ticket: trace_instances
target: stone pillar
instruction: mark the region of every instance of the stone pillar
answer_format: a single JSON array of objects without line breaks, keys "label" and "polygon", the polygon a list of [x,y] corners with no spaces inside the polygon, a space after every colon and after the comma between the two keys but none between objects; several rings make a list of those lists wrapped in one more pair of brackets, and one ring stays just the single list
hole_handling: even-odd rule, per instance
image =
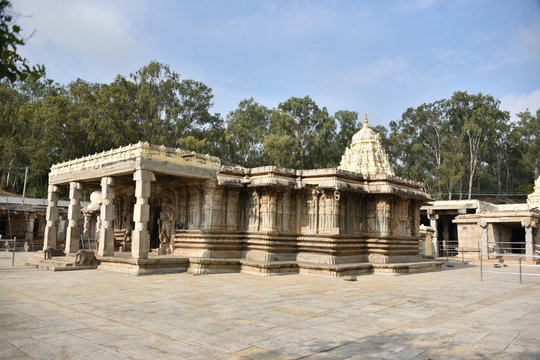
[{"label": "stone pillar", "polygon": [[226,200],[227,198],[227,206],[226,219],[227,229],[234,230],[239,228],[238,220],[239,218],[238,214],[240,210],[238,205],[239,201],[239,189],[232,188],[228,190]]},{"label": "stone pillar", "polygon": [[525,229],[525,247],[526,259],[529,261],[535,260],[534,259],[535,244],[533,234],[533,229],[536,225],[536,221],[535,221],[531,219],[527,219],[522,221],[522,225]]},{"label": "stone pillar", "polygon": [[203,196],[203,222],[201,228],[206,229],[212,229],[218,222],[217,214],[215,210],[218,205],[215,201],[215,196],[217,192],[217,181],[213,180],[208,180],[204,184],[203,189],[204,193]]},{"label": "stone pillar", "polygon": [[272,189],[271,190],[267,192],[267,202],[268,200],[267,207],[268,205],[267,214],[268,218],[267,219],[267,227],[266,231],[268,231],[272,232],[276,231],[277,206],[277,194],[276,190]]},{"label": "stone pillar", "polygon": [[437,214],[431,214],[429,215],[430,223],[430,227],[434,228],[434,232],[431,242],[432,240],[432,248],[433,254],[435,257],[439,256],[439,252],[438,235],[437,221],[439,217]]},{"label": "stone pillar", "polygon": [[148,230],[148,224],[150,212],[149,201],[151,190],[151,182],[155,180],[155,175],[150,171],[139,169],[141,170],[136,170],[133,177],[135,182],[135,192],[136,202],[134,206],[134,213],[133,218],[135,225],[132,234],[132,257],[138,259],[144,259],[148,258],[150,236]]},{"label": "stone pillar", "polygon": [[33,233],[36,216],[34,214],[30,214],[27,219],[26,226],[27,224],[27,228],[25,238],[28,241],[32,241],[34,238]]},{"label": "stone pillar", "polygon": [[89,211],[85,211],[83,214],[84,218],[83,231],[83,235],[86,239],[90,239],[91,231],[91,227],[92,221],[91,223],[92,217],[92,213]]},{"label": "stone pillar", "polygon": [[485,258],[488,258],[488,250],[489,252],[488,245],[488,224],[485,222],[481,221],[479,224],[482,229],[482,235],[481,252],[481,256]]},{"label": "stone pillar", "polygon": [[98,254],[101,256],[114,256],[114,230],[113,223],[115,214],[113,201],[115,196],[114,189],[114,179],[111,177],[103,177],[101,180],[101,187],[102,201],[100,214],[101,222],[101,226],[99,232],[99,245]]},{"label": "stone pillar", "polygon": [[283,231],[288,232],[292,231],[291,230],[291,193],[289,190],[285,190],[283,194],[283,218],[282,223]]},{"label": "stone pillar", "polygon": [[81,213],[80,201],[82,194],[82,184],[79,182],[71,182],[70,185],[69,195],[70,201],[68,209],[68,226],[66,236],[65,253],[75,253],[79,250],[80,234],[80,230],[78,225],[78,221],[80,217]]},{"label": "stone pillar", "polygon": [[44,234],[44,249],[49,248],[47,247],[55,248],[57,244],[58,228],[58,210],[57,203],[59,198],[60,188],[55,185],[48,185],[48,202],[46,216],[46,220],[47,222]]},{"label": "stone pillar", "polygon": [[525,226],[525,234],[526,254],[527,260],[531,261],[533,260],[534,252],[533,232],[533,228],[531,226],[527,226],[526,228]]}]

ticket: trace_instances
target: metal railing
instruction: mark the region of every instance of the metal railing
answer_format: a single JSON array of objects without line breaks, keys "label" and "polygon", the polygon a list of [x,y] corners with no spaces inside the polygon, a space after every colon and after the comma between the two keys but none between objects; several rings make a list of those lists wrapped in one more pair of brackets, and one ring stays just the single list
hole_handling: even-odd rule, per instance
[{"label": "metal railing", "polygon": [[464,257],[468,253],[472,253],[476,254],[472,257],[476,258],[480,257],[480,249],[476,246],[460,246],[459,240],[440,240],[439,243],[439,256],[446,257],[446,261],[462,260],[460,262],[464,263],[471,258],[470,256]]},{"label": "metal railing", "polygon": [[518,242],[514,242],[508,241],[504,242],[498,241],[488,242],[487,244],[488,252],[488,256],[511,256],[518,255],[526,253],[525,243],[524,241]]},{"label": "metal railing", "polygon": [[[487,253],[483,253],[480,259],[480,277],[482,282],[484,279],[484,274],[511,275],[518,275],[520,284],[523,283],[523,276],[540,276],[540,266],[536,263],[540,261],[540,244],[536,244],[533,250],[533,254],[526,254],[525,242],[488,242]],[[495,270],[486,270],[491,264]],[[498,260],[495,263],[489,260]],[[482,260],[485,257],[487,261]]]},{"label": "metal railing", "polygon": [[[480,271],[481,281],[485,280],[484,279],[484,274],[489,274],[518,275],[520,284],[523,282],[523,276],[540,276],[540,265],[536,264],[528,264],[523,262],[524,258],[533,259],[534,262],[540,260],[540,256],[536,255],[531,256],[522,254],[516,255],[518,263],[506,261],[503,257],[502,253],[498,263],[488,262],[480,261]],[[489,265],[493,265],[493,268],[507,270],[505,271],[500,270],[498,271],[484,269]],[[527,269],[532,270],[527,272]],[[533,269],[536,272],[532,272]]]}]

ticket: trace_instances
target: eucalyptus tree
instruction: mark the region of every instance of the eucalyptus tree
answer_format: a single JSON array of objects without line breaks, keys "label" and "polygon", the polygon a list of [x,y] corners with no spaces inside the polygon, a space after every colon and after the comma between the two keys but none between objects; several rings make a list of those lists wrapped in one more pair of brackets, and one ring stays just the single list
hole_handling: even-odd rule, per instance
[{"label": "eucalyptus tree", "polygon": [[[302,169],[324,167],[334,165],[335,161],[331,161],[334,150],[335,131],[336,127],[334,119],[330,116],[325,108],[319,108],[315,102],[307,95],[303,98],[293,97],[279,104],[276,111],[282,114],[273,114],[270,123],[268,136],[277,139],[282,146],[288,146],[280,149],[290,155],[286,162],[297,168]],[[265,151],[271,159],[275,158],[275,152],[278,148],[265,138]]]},{"label": "eucalyptus tree", "polygon": [[358,113],[353,111],[343,110],[335,112],[333,117],[339,128],[339,131],[337,131],[335,139],[334,154],[337,155],[337,159],[331,159],[339,161],[340,160],[340,156],[344,153],[346,148],[351,145],[351,140],[354,134],[359,131],[361,127],[358,122]]},{"label": "eucalyptus tree", "polygon": [[467,157],[468,183],[468,199],[472,198],[473,182],[481,160],[482,149],[490,145],[490,141],[497,137],[497,132],[502,131],[505,123],[509,121],[509,113],[499,109],[500,101],[489,95],[485,95],[481,93],[475,94],[470,94],[458,91],[453,94],[452,98],[445,102],[445,111],[452,126],[460,131]]},{"label": "eucalyptus tree", "polygon": [[227,115],[227,133],[229,137],[230,147],[230,160],[241,165],[249,167],[260,166],[266,163],[263,143],[267,133],[271,111],[264,106],[259,104],[252,98],[248,98],[240,101],[238,108]]},{"label": "eucalyptus tree", "polygon": [[534,115],[528,110],[517,114],[518,118],[517,134],[521,137],[521,142],[523,146],[523,158],[525,166],[533,173],[534,178],[538,178],[540,175],[540,109],[538,109]]}]

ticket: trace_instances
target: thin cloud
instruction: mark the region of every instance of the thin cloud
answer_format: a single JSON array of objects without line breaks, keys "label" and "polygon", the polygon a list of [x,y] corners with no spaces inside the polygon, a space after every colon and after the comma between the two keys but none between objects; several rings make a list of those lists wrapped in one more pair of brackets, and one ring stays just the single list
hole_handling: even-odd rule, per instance
[{"label": "thin cloud", "polygon": [[540,89],[536,89],[535,91],[529,93],[515,94],[509,94],[501,98],[501,109],[509,111],[511,116],[513,120],[516,120],[517,118],[516,114],[528,110],[534,114],[540,107]]},{"label": "thin cloud", "polygon": [[391,83],[410,81],[414,76],[414,71],[412,66],[406,58],[401,56],[398,56],[390,58],[383,58],[371,63],[360,66],[345,73],[342,76],[343,81],[352,85],[354,84],[359,85],[369,85],[380,84],[388,81]]},{"label": "thin cloud", "polygon": [[[38,29],[25,50],[38,62],[45,62],[49,72],[60,73],[66,69],[84,70],[91,72],[100,72],[106,69],[116,69],[116,73],[125,71],[122,67],[140,53],[140,46],[132,21],[133,13],[126,12],[127,4],[119,2],[114,3],[103,1],[46,1],[25,0],[17,2],[17,11],[30,16],[22,18],[22,27],[28,31]],[[32,55],[34,51],[39,54],[42,60]]]}]

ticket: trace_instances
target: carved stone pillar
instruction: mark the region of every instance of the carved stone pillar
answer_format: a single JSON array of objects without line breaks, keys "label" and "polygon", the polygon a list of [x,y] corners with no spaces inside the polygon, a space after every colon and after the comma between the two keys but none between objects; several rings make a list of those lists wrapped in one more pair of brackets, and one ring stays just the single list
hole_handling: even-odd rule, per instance
[{"label": "carved stone pillar", "polygon": [[282,204],[283,212],[283,218],[282,223],[283,231],[287,232],[291,231],[291,192],[287,189],[283,194],[283,206]]},{"label": "carved stone pillar", "polygon": [[482,229],[482,235],[481,252],[481,256],[487,258],[488,258],[488,250],[489,252],[488,245],[488,224],[481,220],[479,224]]},{"label": "carved stone pillar", "polygon": [[27,227],[25,239],[28,241],[30,241],[34,239],[33,233],[36,216],[34,214],[30,214],[27,219],[26,226],[27,224]]},{"label": "carved stone pillar", "polygon": [[239,203],[239,189],[232,188],[227,191],[227,203],[226,221],[227,229],[233,230],[239,228],[238,218],[239,219],[238,213],[240,212],[238,205]]},{"label": "carved stone pillar", "polygon": [[526,227],[525,228],[525,244],[527,260],[533,260],[534,251],[533,234],[533,228],[530,226]]},{"label": "carved stone pillar", "polygon": [[214,180],[207,180],[204,185],[203,190],[203,221],[201,225],[202,229],[211,229],[215,223],[219,221],[217,218],[216,207],[219,204],[215,204],[214,199],[215,201],[217,182]]},{"label": "carved stone pillar", "polygon": [[68,228],[66,234],[66,238],[65,253],[74,253],[79,250],[80,230],[78,225],[78,221],[80,217],[81,213],[80,201],[82,194],[82,187],[83,185],[79,182],[71,182],[70,185],[69,195],[70,201],[68,209]]},{"label": "carved stone pillar", "polygon": [[431,214],[429,215],[430,223],[430,227],[434,228],[434,231],[432,239],[432,244],[433,252],[437,257],[439,254],[438,233],[437,222],[437,221],[439,217],[437,214]]},{"label": "carved stone pillar", "polygon": [[276,229],[277,206],[277,195],[276,191],[272,189],[272,190],[268,191],[266,195],[268,203],[267,204],[268,208],[267,209],[267,231],[274,232]]},{"label": "carved stone pillar", "polygon": [[113,201],[115,196],[114,187],[114,179],[111,177],[103,177],[101,180],[101,190],[102,200],[100,216],[101,220],[101,225],[99,233],[99,245],[98,254],[101,256],[114,256],[114,232],[113,223],[115,214]]},{"label": "carved stone pillar", "polygon": [[85,211],[83,214],[84,218],[83,231],[83,236],[87,239],[89,239],[91,234],[92,214],[90,211]]},{"label": "carved stone pillar", "polygon": [[188,194],[187,219],[187,229],[200,229],[202,221],[203,205],[203,196],[202,187],[198,184],[190,184],[187,189],[186,193]]},{"label": "carved stone pillar", "polygon": [[135,225],[132,234],[132,258],[143,259],[148,258],[150,236],[148,230],[148,223],[150,216],[150,209],[148,201],[151,193],[151,182],[155,180],[155,175],[149,171],[143,169],[135,171],[134,175],[136,204],[135,202],[133,219]]},{"label": "carved stone pillar", "polygon": [[422,203],[422,202],[414,200],[409,201],[412,205],[412,210],[410,214],[411,215],[413,219],[412,223],[411,234],[414,236],[418,236],[420,233],[420,210]]},{"label": "carved stone pillar", "polygon": [[248,215],[247,224],[248,222],[248,231],[259,231],[260,217],[260,196],[259,192],[255,189],[253,189],[248,204],[249,208],[247,213]]},{"label": "carved stone pillar", "polygon": [[319,229],[319,201],[320,191],[315,189],[311,191],[311,198],[308,202],[308,225],[311,233],[317,233]]},{"label": "carved stone pillar", "polygon": [[55,185],[49,185],[48,190],[48,202],[46,216],[46,220],[47,222],[44,235],[44,249],[49,248],[47,247],[55,248],[57,244],[58,228],[58,210],[57,203],[59,198],[60,188]]},{"label": "carved stone pillar", "polygon": [[522,220],[522,225],[525,229],[525,248],[526,258],[529,262],[530,261],[534,260],[534,254],[535,256],[534,249],[535,247],[533,235],[533,229],[536,225],[536,221],[530,220],[532,219],[528,219],[523,221]]}]

